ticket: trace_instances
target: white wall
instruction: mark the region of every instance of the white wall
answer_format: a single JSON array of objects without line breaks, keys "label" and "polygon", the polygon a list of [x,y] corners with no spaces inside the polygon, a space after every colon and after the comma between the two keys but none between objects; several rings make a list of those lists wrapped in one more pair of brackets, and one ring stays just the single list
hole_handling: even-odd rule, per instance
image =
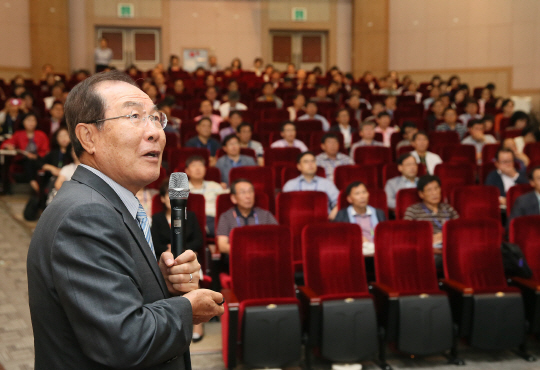
[{"label": "white wall", "polygon": [[352,4],[351,0],[339,0],[337,3],[337,40],[336,39],[337,47],[337,64],[340,69],[347,72],[352,71],[352,35],[353,31],[352,24]]},{"label": "white wall", "polygon": [[91,70],[92,65],[88,65],[88,56],[86,30],[86,9],[84,1],[76,0],[69,0],[68,9],[69,7],[69,26],[70,30],[69,35],[70,59],[70,70],[75,70],[85,68]]},{"label": "white wall", "polygon": [[536,89],[540,88],[540,37],[540,1],[532,0],[390,0],[389,29],[389,68],[397,70],[447,70],[504,67],[513,67],[512,89]]},{"label": "white wall", "polygon": [[30,36],[29,9],[29,0],[7,0],[0,2],[0,51],[0,67],[31,68]]}]

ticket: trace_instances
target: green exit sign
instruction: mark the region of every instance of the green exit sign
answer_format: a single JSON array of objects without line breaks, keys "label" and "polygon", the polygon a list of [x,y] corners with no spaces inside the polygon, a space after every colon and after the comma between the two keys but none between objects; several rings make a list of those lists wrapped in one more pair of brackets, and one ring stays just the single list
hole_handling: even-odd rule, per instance
[{"label": "green exit sign", "polygon": [[118,6],[118,17],[121,18],[133,18],[134,16],[134,6],[133,4],[123,3],[119,3]]},{"label": "green exit sign", "polygon": [[295,21],[306,21],[307,19],[307,9],[302,7],[296,7],[292,8],[292,20]]}]

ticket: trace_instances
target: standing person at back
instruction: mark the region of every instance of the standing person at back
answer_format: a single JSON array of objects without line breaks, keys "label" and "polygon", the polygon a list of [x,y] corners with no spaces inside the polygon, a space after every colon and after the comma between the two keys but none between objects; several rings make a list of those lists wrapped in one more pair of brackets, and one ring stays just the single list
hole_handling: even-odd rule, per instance
[{"label": "standing person at back", "polygon": [[111,61],[113,57],[113,51],[108,46],[108,40],[103,37],[99,41],[99,47],[96,48],[94,52],[95,72],[98,73],[103,71],[108,68]]},{"label": "standing person at back", "polygon": [[412,145],[415,150],[411,153],[416,160],[418,164],[422,164],[426,166],[428,174],[434,174],[435,166],[443,162],[439,155],[428,151],[429,143],[429,139],[427,134],[423,131],[419,131],[413,136]]},{"label": "standing person at back", "polygon": [[236,135],[228,135],[223,141],[223,149],[226,154],[218,159],[215,166],[221,171],[222,186],[225,188],[229,185],[229,173],[232,168],[247,166],[255,166],[257,165],[255,161],[252,157],[240,154],[240,147],[239,140]]}]

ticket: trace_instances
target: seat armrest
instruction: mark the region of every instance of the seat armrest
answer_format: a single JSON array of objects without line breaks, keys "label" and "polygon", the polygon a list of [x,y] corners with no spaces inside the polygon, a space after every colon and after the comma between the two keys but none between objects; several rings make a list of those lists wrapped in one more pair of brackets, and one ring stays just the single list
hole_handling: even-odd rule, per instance
[{"label": "seat armrest", "polygon": [[239,306],[239,302],[236,296],[232,290],[230,289],[223,289],[221,293],[222,293],[223,297],[229,308],[238,308]]},{"label": "seat armrest", "polygon": [[449,279],[441,279],[439,282],[439,286],[440,286],[442,290],[449,291],[450,291],[461,294],[462,295],[472,295],[474,292],[473,288],[465,285],[455,280]]},{"label": "seat armrest", "polygon": [[508,279],[508,280],[511,285],[514,285],[520,288],[522,288],[532,290],[536,292],[540,292],[540,283],[532,279],[528,279],[519,277],[512,277]]},{"label": "seat armrest", "polygon": [[395,298],[399,297],[399,292],[395,291],[394,290],[394,289],[383,283],[377,282],[372,282],[371,285],[376,293],[382,294],[388,297],[389,298]]},{"label": "seat armrest", "polygon": [[300,299],[305,302],[309,302],[310,305],[319,305],[321,302],[320,296],[315,293],[310,287],[304,286],[299,286]]}]

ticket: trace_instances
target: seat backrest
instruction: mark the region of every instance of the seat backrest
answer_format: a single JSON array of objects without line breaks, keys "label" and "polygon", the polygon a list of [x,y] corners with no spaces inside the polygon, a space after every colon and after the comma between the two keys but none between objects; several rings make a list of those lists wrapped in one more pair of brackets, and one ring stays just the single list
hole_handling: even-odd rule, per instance
[{"label": "seat backrest", "polygon": [[[369,194],[369,205],[376,208],[383,210],[385,214],[387,220],[389,219],[387,201],[387,199],[385,191],[381,189],[368,188]],[[347,196],[344,189],[339,193],[338,200],[338,209],[340,210],[349,206],[349,204],[347,200]]]},{"label": "seat backrest", "polygon": [[291,241],[290,233],[287,227],[278,225],[259,225],[253,226],[234,228],[230,235],[230,273],[233,289],[239,301],[250,299],[279,298],[294,298],[295,296]]},{"label": "seat backrest", "polygon": [[443,200],[449,198],[453,190],[456,186],[473,185],[475,184],[475,170],[476,164],[472,163],[442,163],[435,166],[434,174],[439,177],[441,183]]},{"label": "seat backrest", "polygon": [[[220,216],[225,212],[234,206],[230,197],[230,194],[220,194],[216,199],[216,207],[215,226],[216,230],[218,225]],[[264,193],[255,193],[255,206],[269,211],[269,203],[267,195]]]},{"label": "seat backrest", "polygon": [[250,166],[243,167],[231,168],[229,175],[231,183],[238,179],[246,179],[251,181],[254,187],[256,193],[264,193],[267,195],[269,202],[270,209],[273,213],[275,209],[274,192],[274,181],[272,169],[270,167]]},{"label": "seat backrest", "polygon": [[166,149],[168,163],[168,167],[170,172],[177,171],[184,171],[185,167],[185,163],[188,158],[195,155],[202,156],[205,160],[208,167],[210,154],[209,150],[205,148],[187,148],[170,148]]},{"label": "seat backrest", "polygon": [[482,163],[486,163],[493,162],[494,158],[495,158],[496,154],[500,147],[500,144],[496,143],[492,143],[494,144],[485,144],[482,148]]},{"label": "seat backrest", "polygon": [[440,154],[440,150],[444,145],[453,144],[459,144],[460,142],[458,133],[454,131],[435,131],[429,133],[429,150],[436,153]]},{"label": "seat backrest", "polygon": [[422,201],[418,194],[417,189],[413,188],[409,189],[402,189],[397,192],[396,197],[396,205],[395,212],[396,220],[402,220],[408,207],[414,204],[418,203]]},{"label": "seat backrest", "polygon": [[537,143],[528,143],[525,145],[524,152],[529,158],[532,162],[539,162],[540,160],[540,142],[535,142]]},{"label": "seat backrest", "polygon": [[271,166],[277,162],[287,162],[295,164],[298,156],[301,152],[299,148],[267,148],[264,153],[265,166]]},{"label": "seat backrest", "polygon": [[378,170],[378,165],[343,165],[335,168],[334,173],[334,183],[339,190],[344,190],[352,181],[361,181],[369,188],[380,188]]},{"label": "seat backrest", "polygon": [[445,276],[474,289],[495,289],[507,287],[505,276],[501,251],[502,233],[502,227],[498,221],[491,219],[457,219],[446,222],[443,226],[443,259]]},{"label": "seat backrest", "polygon": [[473,185],[469,186],[461,186],[454,188],[450,200],[451,205],[455,208],[461,219],[470,219],[489,218],[500,221],[499,192],[495,186],[479,185]]},{"label": "seat backrest", "polygon": [[379,164],[383,165],[392,162],[392,154],[390,148],[378,146],[363,146],[355,149],[354,153],[353,158],[356,164],[361,165],[359,164],[370,165]]},{"label": "seat backrest", "polygon": [[[256,152],[253,149],[249,148],[241,148],[240,150],[240,154],[242,155],[246,155],[252,157],[256,162],[257,160]],[[216,159],[218,159],[224,155],[226,154],[222,148],[219,148],[216,152]]]},{"label": "seat backrest", "polygon": [[467,163],[476,164],[476,150],[473,145],[455,144],[448,144],[441,147],[442,158],[443,162],[448,163]]},{"label": "seat backrest", "polygon": [[152,198],[152,211],[151,209],[152,216],[156,214],[157,213],[162,212],[164,209],[163,203],[161,202],[161,198],[159,193],[157,194],[155,194]]},{"label": "seat backrest", "polygon": [[357,224],[338,223],[318,223],[305,226],[302,232],[302,248],[304,279],[306,285],[319,295],[351,293],[368,293],[368,288],[361,242],[362,237],[361,228]]},{"label": "seat backrest", "polygon": [[528,216],[515,217],[510,223],[509,232],[509,242],[519,245],[529,266],[533,272],[533,278],[538,281],[540,277],[540,215],[532,215]]},{"label": "seat backrest", "polygon": [[296,191],[292,192],[279,193],[276,200],[276,216],[278,223],[289,227],[291,232],[293,245],[293,260],[296,264],[300,264],[302,260],[301,251],[301,234],[304,226],[317,222],[323,222],[327,221],[328,213],[328,200],[327,196],[324,192],[312,191]]},{"label": "seat backrest", "polygon": [[[186,208],[191,211],[195,213],[200,228],[203,235],[205,234],[206,224],[205,202],[205,198],[203,194],[197,194],[191,193],[188,198]],[[202,239],[205,240],[205,238]]]},{"label": "seat backrest", "polygon": [[506,207],[507,216],[509,216],[511,212],[511,210],[515,202],[518,197],[533,190],[533,187],[529,184],[517,184],[509,188],[506,195],[506,203],[507,209]]},{"label": "seat backrest", "polygon": [[375,262],[376,280],[389,286],[399,292],[419,293],[438,290],[437,276],[434,262],[432,242],[432,225],[427,221],[385,221],[377,225],[374,236],[375,250]]},{"label": "seat backrest", "polygon": [[314,132],[318,132],[322,131],[322,122],[319,120],[314,119],[316,120],[305,120],[295,121],[296,128],[297,132],[306,132],[310,133]]}]

